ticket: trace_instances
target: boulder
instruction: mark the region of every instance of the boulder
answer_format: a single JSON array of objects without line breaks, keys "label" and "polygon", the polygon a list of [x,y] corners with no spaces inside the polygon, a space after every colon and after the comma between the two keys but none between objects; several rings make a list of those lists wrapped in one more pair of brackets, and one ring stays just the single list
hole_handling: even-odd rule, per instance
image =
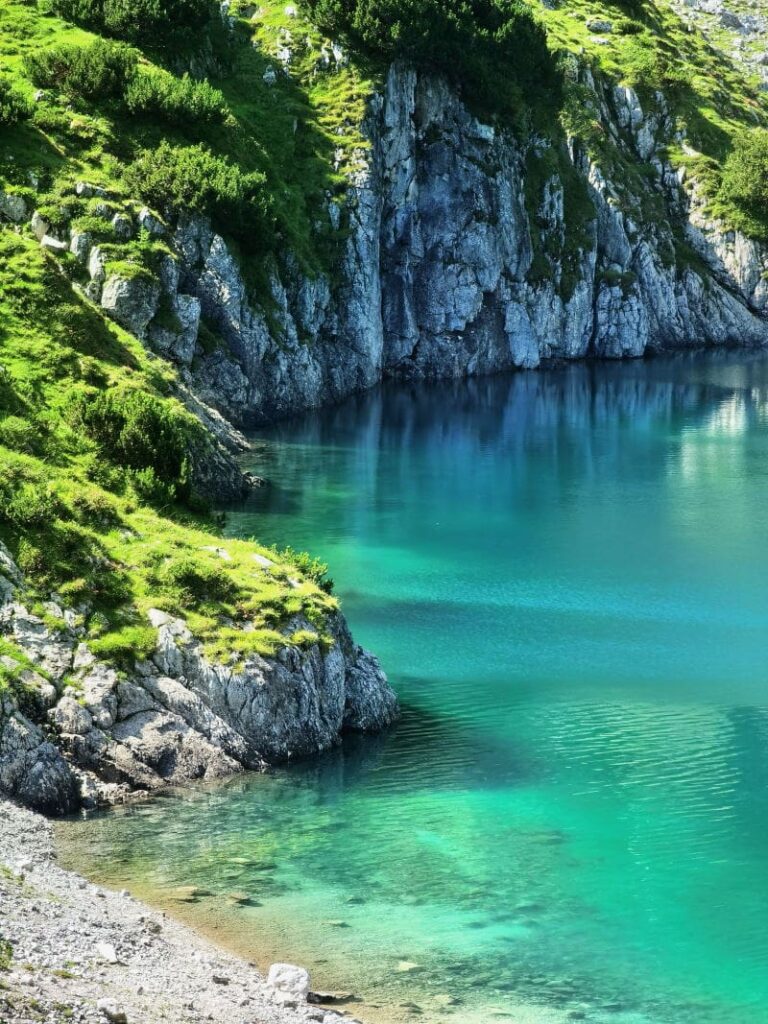
[{"label": "boulder", "polygon": [[45,708],[50,708],[55,704],[57,695],[56,688],[47,680],[38,673],[30,669],[24,669],[18,675],[19,681],[33,693]]},{"label": "boulder", "polygon": [[267,985],[271,990],[276,1001],[283,1003],[302,1003],[307,1001],[310,989],[310,976],[306,969],[294,965],[283,963],[276,963],[271,965],[267,978]]},{"label": "boulder", "polygon": [[20,223],[24,221],[27,216],[27,207],[25,201],[21,196],[0,191],[0,216],[15,223]]},{"label": "boulder", "polygon": [[154,237],[158,237],[165,234],[165,227],[162,223],[147,207],[143,207],[139,212],[138,217],[139,227]]},{"label": "boulder", "polygon": [[723,27],[735,30],[739,30],[743,28],[742,21],[735,13],[728,11],[723,11],[720,16],[720,23]]},{"label": "boulder", "polygon": [[106,277],[106,259],[103,252],[97,245],[91,249],[88,257],[87,270],[92,283],[99,285],[103,284]]},{"label": "boulder", "polygon": [[594,18],[587,21],[587,27],[589,31],[598,34],[610,34],[612,31],[612,22],[604,19]]},{"label": "boulder", "polygon": [[111,223],[115,233],[116,238],[120,240],[128,240],[133,234],[133,225],[131,220],[127,215],[116,213],[111,220]]},{"label": "boulder", "polygon": [[103,942],[96,943],[95,949],[96,953],[100,959],[109,964],[114,965],[118,964],[118,957],[115,948],[111,943]]},{"label": "boulder", "polygon": [[32,231],[36,238],[41,241],[48,231],[50,227],[49,223],[41,215],[38,210],[35,210],[32,215],[30,225]]},{"label": "boulder", "polygon": [[85,264],[93,244],[93,239],[91,234],[86,231],[73,230],[70,237],[69,250],[79,262]]},{"label": "boulder", "polygon": [[0,792],[12,797],[27,806],[46,814],[65,814],[76,810],[79,801],[78,786],[72,770],[58,749],[47,741],[41,729],[27,718],[17,707],[12,698],[0,699]]},{"label": "boulder", "polygon": [[66,694],[58,703],[49,716],[61,733],[71,735],[86,735],[93,727],[93,719],[91,713],[71,696]]},{"label": "boulder", "polygon": [[41,247],[57,255],[61,255],[67,252],[69,248],[68,243],[53,237],[49,235],[45,234],[40,240]]},{"label": "boulder", "polygon": [[103,188],[94,184],[84,181],[78,181],[75,186],[75,192],[79,197],[86,198],[97,196],[103,198],[107,196],[107,191]]},{"label": "boulder", "polygon": [[97,1001],[97,1009],[102,1015],[105,1018],[113,1024],[127,1024],[127,1014],[123,1007],[113,999],[109,998],[102,998]]},{"label": "boulder", "polygon": [[142,340],[146,335],[148,326],[157,313],[161,290],[159,282],[153,277],[142,272],[130,277],[126,277],[118,273],[113,273],[107,277],[101,295],[101,306],[112,319]]}]

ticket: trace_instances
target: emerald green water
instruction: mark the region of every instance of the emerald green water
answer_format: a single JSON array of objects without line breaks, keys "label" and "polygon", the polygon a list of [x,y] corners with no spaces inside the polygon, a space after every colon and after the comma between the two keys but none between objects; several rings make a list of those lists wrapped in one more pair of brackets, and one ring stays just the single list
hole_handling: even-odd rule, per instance
[{"label": "emerald green water", "polygon": [[[619,365],[581,366],[433,387],[389,387],[260,434],[253,467],[273,483],[229,516],[229,532],[309,549],[326,559],[357,639],[377,652],[403,700],[403,721],[389,735],[349,745],[315,762],[96,818],[66,830],[66,855],[102,878],[165,902],[172,886],[199,884],[213,894],[179,910],[239,948],[308,963],[318,987],[354,989],[364,1002],[355,1012],[369,1020],[540,1021],[578,1019],[625,1024],[764,1024],[768,1017],[768,357],[698,357]],[[226,899],[234,889],[253,899],[250,907]]]}]

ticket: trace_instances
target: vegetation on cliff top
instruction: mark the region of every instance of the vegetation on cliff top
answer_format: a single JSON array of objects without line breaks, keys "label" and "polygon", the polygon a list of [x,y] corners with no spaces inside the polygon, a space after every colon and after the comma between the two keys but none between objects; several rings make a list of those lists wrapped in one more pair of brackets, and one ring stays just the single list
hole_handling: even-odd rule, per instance
[{"label": "vegetation on cliff top", "polygon": [[[0,113],[9,126],[0,149],[0,187],[37,193],[36,205],[59,205],[82,177],[109,191],[111,203],[141,199],[163,207],[202,209],[212,215],[220,232],[235,238],[241,250],[255,257],[249,262],[257,284],[266,280],[270,254],[289,247],[307,273],[328,267],[330,226],[328,203],[342,202],[349,172],[357,166],[366,145],[360,134],[365,98],[371,89],[351,66],[326,62],[321,35],[302,26],[301,42],[294,44],[289,75],[280,62],[286,25],[298,27],[278,3],[267,3],[257,21],[237,17],[236,3],[230,20],[223,21],[215,3],[180,0],[158,5],[148,0],[122,0],[108,3],[0,0],[0,51],[5,75],[0,80]],[[144,189],[144,171],[160,147],[163,160]],[[167,31],[167,26],[188,27],[205,14],[204,29]],[[158,11],[164,12],[164,31],[150,29]],[[4,114],[11,103],[13,116],[7,123]],[[193,6],[196,13],[188,25],[185,18]]]},{"label": "vegetation on cliff top", "polygon": [[446,76],[471,102],[487,115],[520,118],[523,108],[557,110],[561,99],[561,80],[542,25],[534,16],[532,7],[520,0],[357,0],[301,0],[309,19],[333,38],[342,38],[354,53],[363,54],[379,68],[397,58]]}]

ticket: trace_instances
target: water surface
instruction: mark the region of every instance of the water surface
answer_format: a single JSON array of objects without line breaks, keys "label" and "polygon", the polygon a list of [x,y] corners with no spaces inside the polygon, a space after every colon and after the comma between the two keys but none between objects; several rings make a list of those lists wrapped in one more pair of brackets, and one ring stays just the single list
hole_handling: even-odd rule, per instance
[{"label": "water surface", "polygon": [[355,1010],[368,1020],[541,1021],[577,1019],[625,1024],[764,1024],[768,1019],[768,360],[763,356],[700,356],[618,365],[585,365],[451,385],[388,387],[260,434],[252,467],[273,482],[229,516],[229,532],[311,550],[326,559],[356,637],[379,654],[405,705],[403,721],[393,732],[302,765],[95,819],[67,831],[67,855],[100,877],[168,904],[175,886],[196,884],[213,894],[175,908],[261,960],[275,955],[308,963],[319,987],[353,989],[365,1002]]}]

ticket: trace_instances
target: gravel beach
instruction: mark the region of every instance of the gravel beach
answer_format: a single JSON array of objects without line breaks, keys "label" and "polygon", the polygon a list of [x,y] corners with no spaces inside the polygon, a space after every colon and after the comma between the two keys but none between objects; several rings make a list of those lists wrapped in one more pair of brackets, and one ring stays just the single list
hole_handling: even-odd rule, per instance
[{"label": "gravel beach", "polygon": [[300,969],[276,971],[271,986],[254,966],[220,950],[188,928],[123,893],[108,892],[57,866],[51,825],[44,817],[0,800],[0,1024],[15,1022],[73,1022],[81,1024],[137,1024],[219,1022],[230,1024],[339,1024],[353,1019],[306,1002],[307,978]]}]

